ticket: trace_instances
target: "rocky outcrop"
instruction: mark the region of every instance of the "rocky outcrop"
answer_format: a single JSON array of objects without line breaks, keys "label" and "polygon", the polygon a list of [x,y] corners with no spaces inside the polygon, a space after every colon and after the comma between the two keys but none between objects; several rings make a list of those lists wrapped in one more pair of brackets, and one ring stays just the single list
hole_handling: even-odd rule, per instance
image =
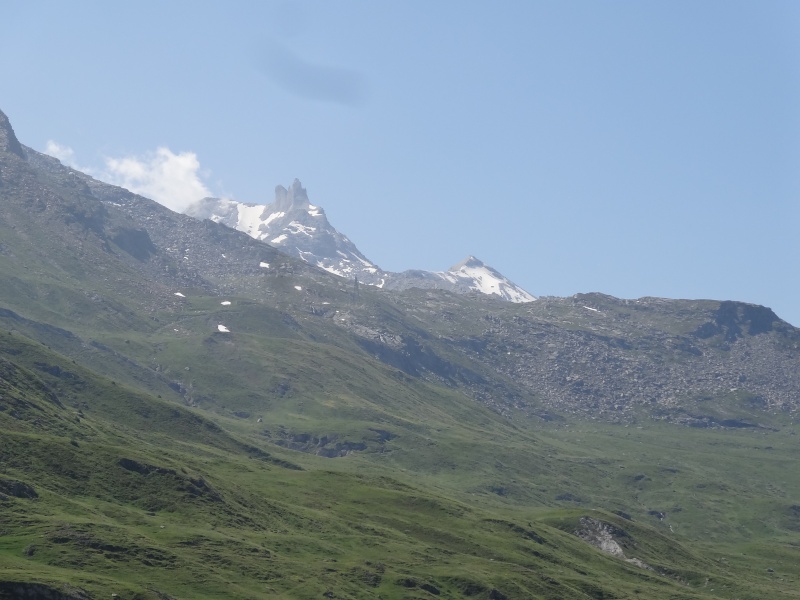
[{"label": "rocky outcrop", "polygon": [[4,495],[6,495],[22,499],[33,499],[38,498],[38,494],[32,486],[20,481],[9,479],[0,479],[0,499]]},{"label": "rocky outcrop", "polygon": [[40,583],[6,581],[0,583],[0,600],[90,600],[91,596],[83,590],[65,584],[59,589]]},{"label": "rocky outcrop", "polygon": [[[623,300],[600,294],[585,294],[567,298],[545,298],[523,305],[468,301],[432,292],[399,297],[398,303],[409,317],[424,323],[433,336],[393,327],[391,322],[353,311],[338,323],[360,337],[359,343],[373,356],[409,374],[467,388],[477,398],[502,414],[523,410],[549,420],[567,415],[630,424],[642,419],[663,420],[694,427],[719,428],[769,428],[771,420],[800,414],[800,331],[776,317],[768,308],[735,302],[653,299]],[[423,362],[426,356],[442,357],[449,364],[447,372]],[[425,348],[424,354],[407,351],[416,345]],[[456,377],[442,376],[448,372],[460,374]]]},{"label": "rocky outcrop", "polygon": [[603,552],[622,559],[643,569],[654,570],[650,566],[638,558],[626,556],[625,550],[632,551],[636,545],[633,539],[622,529],[611,524],[585,515],[579,519],[579,528],[572,533]]},{"label": "rocky outcrop", "polygon": [[0,158],[4,154],[10,154],[25,160],[25,154],[21,145],[17,138],[11,125],[6,115],[0,110]]}]

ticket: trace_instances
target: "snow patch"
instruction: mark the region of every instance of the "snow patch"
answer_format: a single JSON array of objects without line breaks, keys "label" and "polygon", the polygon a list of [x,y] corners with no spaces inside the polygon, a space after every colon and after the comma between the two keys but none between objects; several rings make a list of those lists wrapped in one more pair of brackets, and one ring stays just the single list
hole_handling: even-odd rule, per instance
[{"label": "snow patch", "polygon": [[345,273],[336,269],[336,268],[331,266],[327,266],[320,262],[318,265],[321,268],[335,275],[342,277],[346,277]]},{"label": "snow patch", "polygon": [[281,218],[285,216],[285,212],[278,212],[272,214],[260,223],[264,226],[266,226],[271,222],[274,220]]},{"label": "snow patch", "polygon": [[294,290],[295,289],[299,291],[303,290],[301,286],[294,286]]},{"label": "snow patch", "polygon": [[255,237],[255,233],[258,229],[262,222],[261,215],[264,210],[264,205],[251,205],[238,203],[237,206],[237,221],[235,228],[246,233],[252,237]]},{"label": "snow patch", "polygon": [[264,268],[268,268],[270,267],[269,263],[263,262],[263,261],[259,263],[259,267]]},{"label": "snow patch", "polygon": [[310,237],[315,232],[317,228],[315,227],[306,226],[296,221],[292,221],[285,229],[290,231],[290,233],[294,234],[298,234],[302,233]]},{"label": "snow patch", "polygon": [[451,270],[444,272],[437,272],[433,274],[451,283],[463,285],[469,289],[489,295],[495,295],[512,302],[533,302],[536,298],[515,285],[494,270],[482,264],[466,264],[462,265],[456,270]]},{"label": "snow patch", "polygon": [[231,331],[225,326],[221,324],[218,324],[218,331],[221,332],[226,333]]},{"label": "snow patch", "polygon": [[279,244],[286,240],[288,236],[286,234],[282,234],[271,240],[271,242],[269,243]]},{"label": "snow patch", "polygon": [[222,301],[220,304],[223,306],[227,306],[231,305],[231,302],[229,301]]},{"label": "snow patch", "polygon": [[175,292],[174,295],[182,298],[186,297],[183,294],[179,292]]},{"label": "snow patch", "polygon": [[602,312],[598,310],[598,309],[586,306],[583,306],[584,309],[595,312]]},{"label": "snow patch", "polygon": [[359,261],[366,267],[374,267],[374,265],[370,262],[369,261],[357,256],[354,257]]}]

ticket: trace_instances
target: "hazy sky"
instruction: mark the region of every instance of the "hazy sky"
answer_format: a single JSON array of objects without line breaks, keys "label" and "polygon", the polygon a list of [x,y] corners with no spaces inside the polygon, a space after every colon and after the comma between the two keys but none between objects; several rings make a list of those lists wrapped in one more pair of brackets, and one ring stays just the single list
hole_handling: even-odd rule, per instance
[{"label": "hazy sky", "polygon": [[444,269],[473,253],[534,294],[564,296],[593,290],[628,298],[644,296],[733,299],[763,304],[800,326],[800,1],[778,1],[445,1],[71,2],[0,0],[0,104],[23,143],[179,207],[206,194],[264,203],[272,201],[275,186],[300,178],[314,203],[324,207],[331,222],[383,269]]}]

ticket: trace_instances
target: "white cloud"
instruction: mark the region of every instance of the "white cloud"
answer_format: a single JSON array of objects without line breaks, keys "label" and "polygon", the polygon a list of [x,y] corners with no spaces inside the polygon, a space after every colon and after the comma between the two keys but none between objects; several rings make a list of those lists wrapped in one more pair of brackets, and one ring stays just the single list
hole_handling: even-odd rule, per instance
[{"label": "white cloud", "polygon": [[213,195],[204,182],[205,173],[201,169],[196,153],[190,152],[173,153],[169,148],[160,147],[155,151],[139,156],[131,156],[119,158],[108,157],[104,159],[104,169],[95,169],[81,166],[77,163],[73,149],[49,139],[46,143],[45,153],[58,159],[64,164],[102,181],[123,187],[137,194],[150,198],[175,211],[181,212],[190,204],[205,197]]},{"label": "white cloud", "polygon": [[203,181],[203,175],[197,155],[192,152],[173,153],[169,148],[162,147],[143,156],[135,156],[120,158],[105,158],[105,172],[96,175],[98,179],[123,187],[133,192],[150,198],[177,212],[181,212],[190,204],[212,194]]},{"label": "white cloud", "polygon": [[73,168],[78,168],[75,159],[75,154],[72,148],[68,146],[64,146],[52,140],[48,140],[46,143],[45,154],[49,155],[58,159],[64,164]]}]

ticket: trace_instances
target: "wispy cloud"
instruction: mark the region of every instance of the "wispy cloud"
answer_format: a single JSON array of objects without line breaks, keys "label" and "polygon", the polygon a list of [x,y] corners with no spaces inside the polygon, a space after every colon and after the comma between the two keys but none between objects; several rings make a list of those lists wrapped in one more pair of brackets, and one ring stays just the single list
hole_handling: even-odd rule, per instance
[{"label": "wispy cloud", "polygon": [[276,84],[291,93],[311,100],[335,103],[353,106],[360,105],[366,99],[367,87],[365,79],[360,73],[346,68],[316,64],[308,62],[287,48],[275,42],[267,42],[264,47],[259,64],[267,76]]},{"label": "wispy cloud", "polygon": [[82,170],[76,163],[74,150],[71,147],[62,145],[52,140],[46,141],[45,154],[57,158],[64,164],[77,170]]},{"label": "wispy cloud", "polygon": [[152,199],[177,212],[181,212],[190,204],[205,197],[213,195],[204,181],[206,174],[201,168],[197,155],[192,152],[173,153],[169,148],[163,147],[143,155],[117,158],[111,157],[104,158],[104,166],[100,170],[79,165],[73,149],[49,139],[46,144],[45,153],[58,159],[66,165],[86,173],[99,180],[125,188],[135,193]]},{"label": "wispy cloud", "polygon": [[177,212],[181,212],[190,204],[212,194],[203,181],[204,175],[201,170],[199,160],[194,152],[173,153],[169,148],[161,147],[155,151],[142,156],[133,156],[121,158],[105,158],[105,172],[97,175],[98,178],[152,199]]}]

